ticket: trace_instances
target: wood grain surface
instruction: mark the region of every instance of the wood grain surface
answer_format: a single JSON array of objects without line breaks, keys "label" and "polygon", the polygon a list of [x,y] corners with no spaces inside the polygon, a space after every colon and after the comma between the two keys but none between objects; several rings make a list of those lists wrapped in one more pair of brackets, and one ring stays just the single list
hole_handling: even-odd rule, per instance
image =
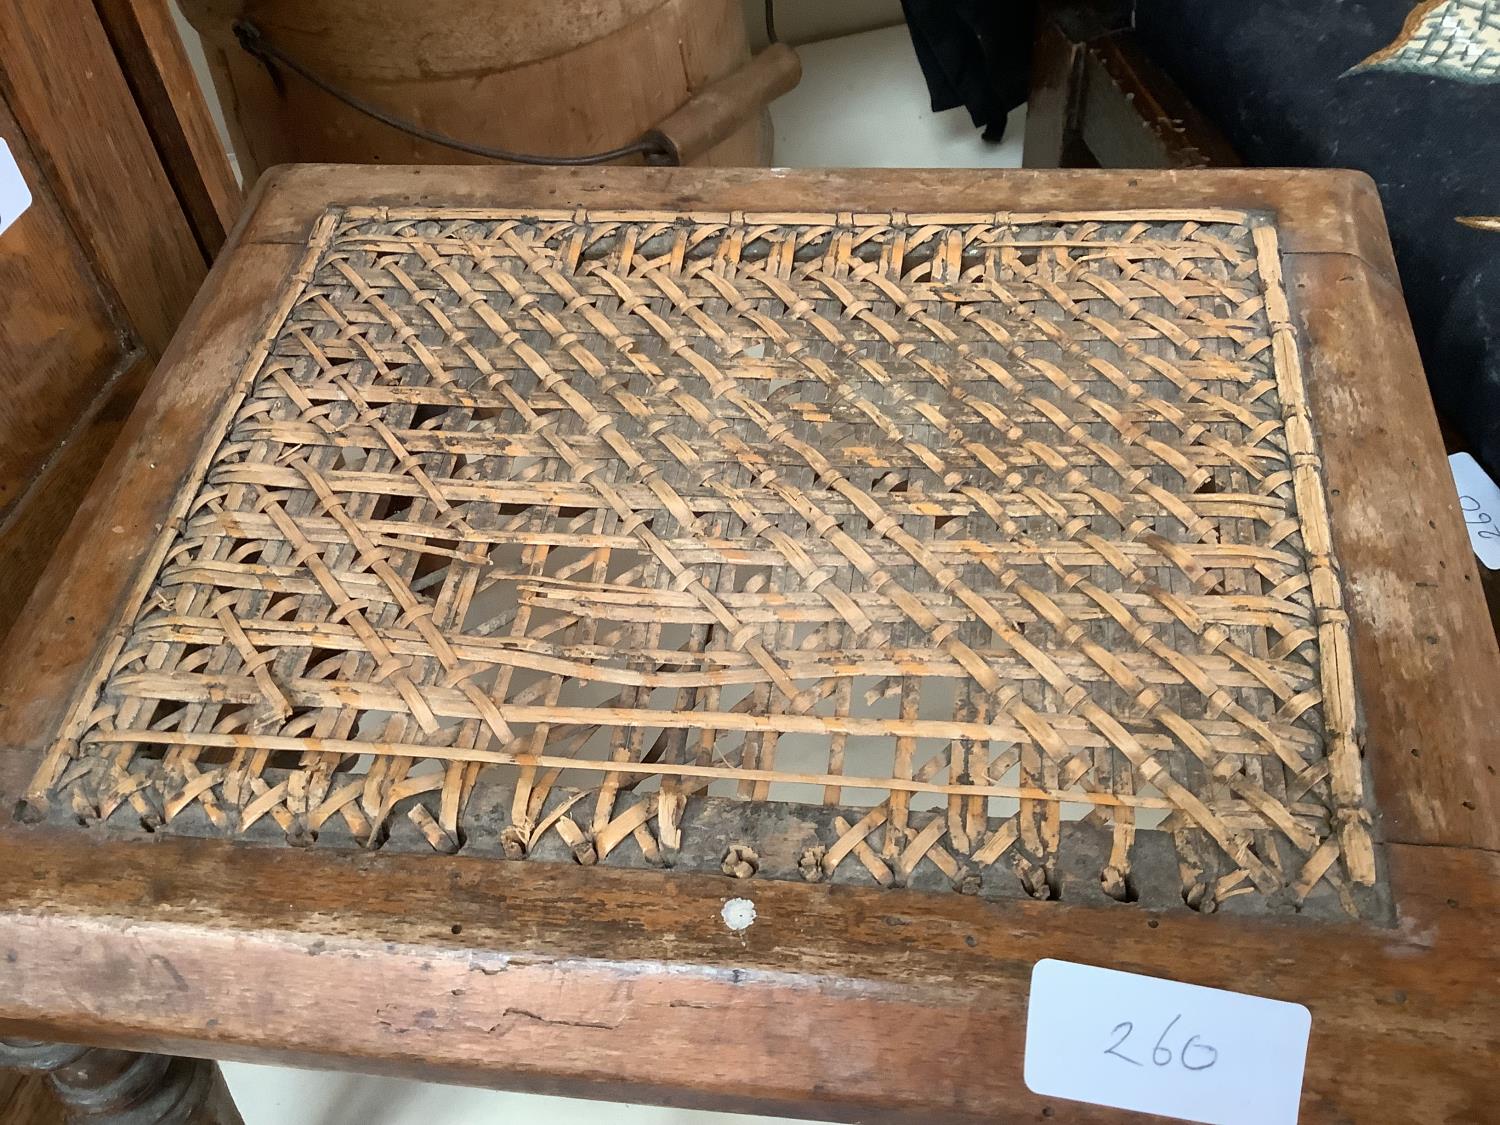
[{"label": "wood grain surface", "polygon": [[[1489,936],[1500,909],[1500,858],[1473,850],[1393,846],[1389,862],[1401,913],[1395,928],[1245,920],[972,898],[683,875],[447,857],[320,853],[179,839],[129,845],[33,828],[0,868],[0,984],[9,1034],[46,1035],[137,1049],[351,1069],[534,1091],[851,1120],[1040,1120],[1049,1108],[1063,1120],[1116,1121],[1112,1112],[1035,1098],[1020,1081],[1031,965],[1044,955],[1305,1003],[1313,1013],[1302,1121],[1484,1122],[1490,1101],[1488,1071],[1499,1047],[1500,956]],[[725,928],[722,903],[744,893],[756,904],[757,921],[740,935]]]},{"label": "wood grain surface", "polygon": [[1386,278],[1342,256],[1305,255],[1294,259],[1287,279],[1308,348],[1313,412],[1323,450],[1338,553],[1344,563],[1364,713],[1364,753],[1373,778],[1384,837],[1393,842],[1500,850],[1500,725],[1495,712],[1500,669],[1475,559],[1462,521],[1436,418],[1399,289]]},{"label": "wood grain surface", "polygon": [[862,169],[803,170],[655,168],[565,169],[429,166],[362,168],[355,178],[344,164],[306,164],[274,168],[264,179],[240,240],[306,243],[310,227],[329,204],[417,206],[441,201],[444,206],[542,207],[725,208],[820,210],[1047,211],[1221,206],[1275,212],[1283,253],[1349,253],[1394,281],[1397,274],[1374,181],[1361,172],[1227,169],[1135,172],[1074,170]]},{"label": "wood grain surface", "polygon": [[[197,431],[228,390],[198,373],[236,368],[259,332],[313,218],[330,202],[620,206],[893,207],[940,210],[1220,204],[1276,211],[1294,323],[1308,348],[1310,409],[1324,449],[1336,550],[1344,563],[1366,762],[1382,812],[1374,824],[1396,903],[1394,926],[1252,919],[822,886],[452,857],[261,848],[209,840],[123,841],[104,832],[5,825],[0,839],[0,1013],[10,1033],[144,1049],[324,1065],[567,1093],[855,1119],[1112,1120],[1104,1110],[1042,1103],[1020,1081],[1027,980],[1037,958],[1059,957],[1303,1002],[1314,1012],[1303,1121],[1490,1121],[1500,975],[1493,932],[1500,915],[1495,724],[1488,720],[1500,668],[1405,319],[1373,190],[1363,177],[1337,173],[808,173],[666,170],[565,173],[504,169],[305,169],[276,172],[167,357],[0,660],[0,804],[10,809],[116,610],[121,592],[195,452]],[[748,888],[759,918],[743,936],[724,929],[719,907]]]},{"label": "wood grain surface", "polygon": [[43,1076],[26,1071],[10,1070],[0,1073],[0,1119],[15,1125],[65,1125],[67,1118],[62,1105],[48,1087]]},{"label": "wood grain surface", "polygon": [[243,202],[243,194],[172,16],[168,0],[99,0],[96,7],[162,162],[176,190],[198,242],[209,261],[219,252]]},{"label": "wood grain surface", "polygon": [[[42,462],[23,496],[0,523],[0,590],[15,593],[0,599],[0,634],[20,615],[26,598],[39,576],[122,429],[154,365],[138,350],[124,356],[112,373],[105,374],[70,429],[63,434],[54,452]],[[79,401],[70,402],[77,410]]]},{"label": "wood grain surface", "polygon": [[[72,0],[0,0],[0,127],[33,194],[33,204],[0,239],[0,364],[5,392],[0,408],[0,635],[9,629],[128,413],[149,369],[168,342],[206,272],[206,253],[194,236],[131,84],[149,85],[152,57],[134,54],[129,79],[93,5]],[[170,107],[155,101],[154,125],[165,128]],[[163,14],[159,0],[119,0],[120,6],[135,3]]]},{"label": "wood grain surface", "polygon": [[72,425],[81,399],[86,400],[120,360],[119,327],[111,300],[90,281],[90,264],[19,126],[0,100],[0,136],[5,139],[32,194],[32,204],[6,230],[0,245],[0,292],[4,292],[4,327],[0,331],[0,371],[5,372],[5,392],[0,400],[0,519],[8,519],[27,491],[38,470]]},{"label": "wood grain surface", "polygon": [[64,205],[105,281],[150,355],[157,356],[165,348],[205,273],[204,258],[182,211],[163,204],[176,198],[96,13],[85,0],[50,0],[45,5],[24,0],[0,0],[0,56],[4,61],[3,91],[24,132],[33,140]]}]

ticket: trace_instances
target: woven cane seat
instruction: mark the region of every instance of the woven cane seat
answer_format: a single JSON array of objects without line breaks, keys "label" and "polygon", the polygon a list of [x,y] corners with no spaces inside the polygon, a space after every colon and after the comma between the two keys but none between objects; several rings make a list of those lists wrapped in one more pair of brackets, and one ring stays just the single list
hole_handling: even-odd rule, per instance
[{"label": "woven cane seat", "polygon": [[869,883],[921,891],[1251,911],[1378,912],[1381,889],[1358,750],[1349,631],[1273,220],[1237,210],[933,214],[449,210],[331,209],[237,381],[124,604],[117,627],[27,796],[35,815],[281,846],[377,848],[710,871],[740,878]]}]

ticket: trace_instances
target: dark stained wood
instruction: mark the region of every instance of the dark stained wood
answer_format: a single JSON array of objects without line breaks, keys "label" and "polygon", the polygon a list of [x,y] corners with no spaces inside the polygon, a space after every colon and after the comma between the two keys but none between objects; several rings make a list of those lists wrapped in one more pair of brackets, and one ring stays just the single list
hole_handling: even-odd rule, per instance
[{"label": "dark stained wood", "polygon": [[1217,128],[1194,106],[1170,78],[1145,55],[1132,32],[1119,32],[1085,44],[1082,54],[1077,126],[1083,143],[1098,166],[1112,168],[1196,168],[1240,165],[1238,156]]},{"label": "dark stained wood", "polygon": [[76,232],[86,245],[100,275],[149,354],[161,354],[205,273],[204,258],[188,225],[92,5],[83,0],[0,0],[0,90],[48,174]]},{"label": "dark stained wood", "polygon": [[[0,659],[0,809],[12,808],[199,443],[192,439],[229,387],[194,373],[235,369],[264,323],[312,219],[328,202],[718,207],[970,210],[1229,205],[1277,211],[1295,320],[1312,349],[1308,377],[1349,597],[1370,772],[1385,815],[1377,821],[1397,914],[1395,926],[1190,915],[819,885],[438,856],[261,847],[168,837],[148,841],[9,824],[0,829],[0,1035],[133,1049],[321,1065],[555,1092],[863,1120],[1116,1120],[1102,1109],[1043,1103],[1020,1081],[1028,978],[1038,957],[1060,957],[1303,1002],[1313,1011],[1303,1121],[1484,1121],[1490,1116],[1500,990],[1500,879],[1493,723],[1484,720],[1500,678],[1419,365],[1411,348],[1373,187],[1361,175],[1311,172],[971,173],[930,171],[767,173],[699,170],[355,169],[315,166],[273,173],[150,386]],[[731,894],[754,899],[759,920],[741,936],[725,929],[718,910]],[[1421,768],[1399,764],[1415,745]]]},{"label": "dark stained wood", "polygon": [[1051,20],[1043,18],[1038,20],[1031,65],[1030,85],[1023,141],[1023,166],[1029,168],[1086,167],[1091,159],[1078,131],[1077,116],[1083,45],[1066,34]]},{"label": "dark stained wood", "polygon": [[65,1125],[66,1119],[63,1107],[48,1087],[43,1077],[31,1071],[0,1071],[0,1119],[11,1125]]},{"label": "dark stained wood", "polygon": [[1049,0],[1041,5],[1034,47],[1023,164],[1028,167],[1191,168],[1238,166],[1239,158],[1220,131],[1146,55],[1133,33],[1131,7],[1108,0]]},{"label": "dark stained wood", "polygon": [[[1313,1013],[1302,1121],[1482,1121],[1489,1097],[1488,1067],[1499,1047],[1500,954],[1490,936],[1499,915],[1500,857],[1485,852],[1397,846],[1389,851],[1400,916],[1395,928],[1244,920],[1024,901],[997,905],[974,898],[447,857],[245,848],[211,840],[107,844],[36,829],[14,833],[0,872],[0,996],[13,1033],[66,1035],[81,1041],[356,1069],[551,1092],[859,1120],[1037,1120],[1048,1103],[1026,1092],[1020,1077],[1030,967],[1046,955],[1304,1002]],[[724,899],[744,893],[757,904],[757,922],[738,936],[719,917]],[[1064,1120],[1113,1121],[1117,1116],[1071,1104],[1053,1107]]]},{"label": "dark stained wood", "polygon": [[[0,407],[0,636],[9,628],[87,487],[154,361],[165,346],[206,271],[206,261],[94,6],[81,0],[0,0],[0,131],[15,153],[35,202],[0,239],[0,284],[6,311],[0,322],[0,368],[6,383]],[[138,4],[143,17],[161,0],[118,0]],[[149,86],[142,55],[132,79]]]},{"label": "dark stained wood", "polygon": [[[103,379],[91,402],[84,397],[86,405],[50,455],[39,466],[25,493],[0,522],[0,635],[9,629],[20,613],[29,594],[61,538],[130,413],[152,369],[152,363],[138,349],[121,360],[118,370]],[[71,400],[76,410],[79,400]]]},{"label": "dark stained wood", "polygon": [[165,0],[97,0],[96,7],[158,152],[205,255],[210,259],[218,252],[243,203],[243,195]]},{"label": "dark stained wood", "polygon": [[70,1121],[83,1125],[244,1125],[216,1063],[208,1060],[0,1038],[0,1064],[27,1069],[46,1075],[46,1084]]},{"label": "dark stained wood", "polygon": [[80,398],[87,399],[121,361],[120,332],[112,303],[92,280],[89,263],[31,150],[29,142],[0,101],[0,136],[6,140],[33,195],[32,205],[0,237],[0,292],[4,293],[4,323],[0,327],[0,371],[4,371],[5,387],[0,403],[0,520],[7,519],[22,499],[41,466],[74,422]]},{"label": "dark stained wood", "polygon": [[0,620],[0,636],[9,628],[92,478],[117,426],[132,405],[149,364],[105,285],[101,284],[27,138],[1,101],[0,128],[32,193],[33,203],[0,237],[0,292],[5,293],[5,314],[0,326],[0,371],[5,375],[5,393],[0,398]]},{"label": "dark stained wood", "polygon": [[1345,578],[1366,721],[1365,750],[1387,839],[1408,843],[1500,849],[1500,726],[1494,709],[1500,686],[1500,654],[1488,621],[1477,565],[1465,532],[1431,399],[1398,287],[1347,258],[1309,256],[1296,259],[1286,281],[1309,344],[1309,388],[1323,449],[1338,553],[1345,561]]}]

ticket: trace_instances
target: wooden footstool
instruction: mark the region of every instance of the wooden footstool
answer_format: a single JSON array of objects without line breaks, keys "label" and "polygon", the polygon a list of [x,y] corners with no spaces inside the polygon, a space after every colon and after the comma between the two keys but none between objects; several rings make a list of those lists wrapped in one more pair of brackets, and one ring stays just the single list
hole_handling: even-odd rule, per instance
[{"label": "wooden footstool", "polygon": [[[1035,1095],[1022,1082],[1029,982],[1036,961],[1057,958],[1304,1004],[1312,1015],[1302,1120],[1479,1120],[1491,1104],[1497,1021],[1500,788],[1493,707],[1500,670],[1372,186],[1351,173],[811,172],[297,167],[268,175],[7,647],[0,690],[0,1037],[345,1068],[554,1092],[849,1119],[1116,1120],[1116,1111]],[[1082,1007],[1078,1065],[1108,1049]]]}]

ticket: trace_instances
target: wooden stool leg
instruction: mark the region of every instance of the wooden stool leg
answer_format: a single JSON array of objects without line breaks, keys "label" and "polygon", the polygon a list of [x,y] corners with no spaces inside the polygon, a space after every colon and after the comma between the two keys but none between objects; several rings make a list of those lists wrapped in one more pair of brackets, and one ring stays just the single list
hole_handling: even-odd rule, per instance
[{"label": "wooden stool leg", "polygon": [[217,1063],[208,1060],[69,1045],[0,1040],[0,1065],[43,1072],[71,1121],[124,1125],[243,1125]]}]

